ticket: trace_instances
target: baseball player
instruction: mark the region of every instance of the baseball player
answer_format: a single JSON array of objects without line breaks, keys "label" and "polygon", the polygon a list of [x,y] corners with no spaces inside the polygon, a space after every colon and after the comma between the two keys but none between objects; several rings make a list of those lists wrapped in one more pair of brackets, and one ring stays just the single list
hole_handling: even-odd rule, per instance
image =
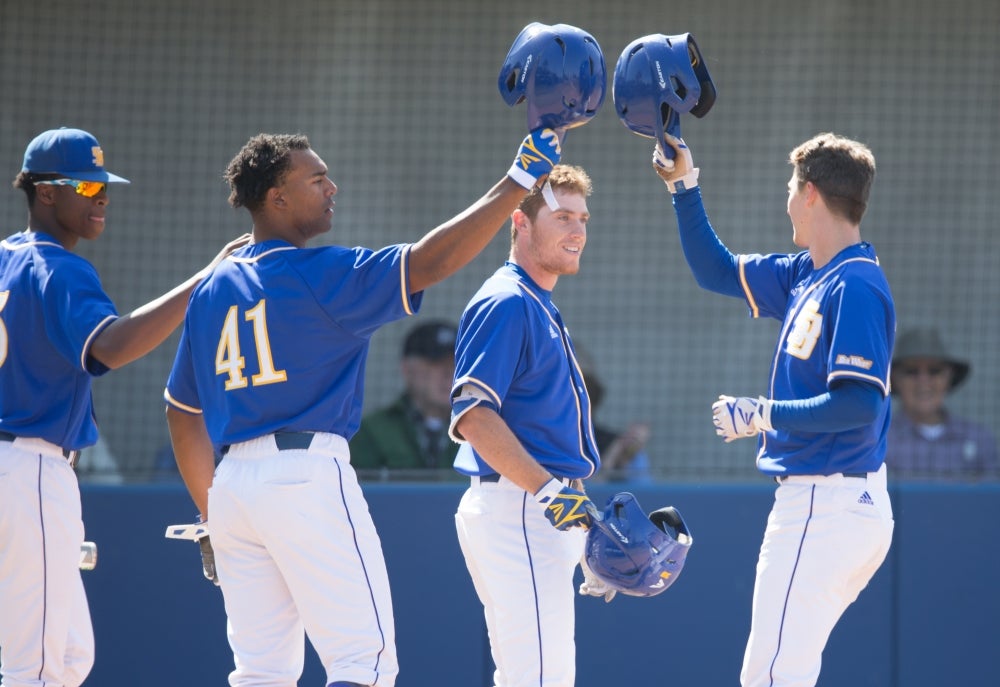
[{"label": "baseball player", "polygon": [[791,151],[787,209],[799,254],[733,255],[717,237],[706,215],[690,151],[680,138],[667,137],[676,158],[668,161],[657,144],[653,166],[672,193],[683,251],[697,282],[705,289],[746,300],[752,317],[772,317],[782,322],[766,395],[752,397],[721,396],[712,408],[716,432],[727,441],[758,436],[757,468],[778,484],[758,560],[751,628],[740,679],[744,687],[815,685],[819,675],[822,653],[831,630],[883,562],[890,545],[893,523],[883,461],[890,415],[889,374],[895,329],[893,298],[872,246],[860,238],[860,223],[867,206],[876,166],[871,151],[862,144],[827,132],[806,141]]},{"label": "baseball player", "polygon": [[[381,248],[306,247],[308,240],[331,229],[337,190],[325,164],[304,136],[261,134],[252,138],[230,163],[225,176],[231,188],[230,204],[248,209],[253,222],[253,242],[230,257],[192,294],[177,355],[166,388],[167,418],[178,467],[209,533],[229,622],[229,638],[236,664],[229,678],[231,686],[295,686],[303,668],[305,632],[320,656],[330,686],[363,685],[393,686],[398,671],[389,585],[380,542],[350,460],[348,441],[360,425],[365,361],[371,337],[381,325],[418,312],[424,289],[458,271],[485,247],[524,196],[559,161],[560,143],[554,130],[539,128],[525,137],[508,174],[469,208],[412,243]],[[223,456],[213,477],[215,451]]]},{"label": "baseball player", "polygon": [[548,177],[556,204],[550,208],[539,189],[528,195],[511,216],[511,249],[508,261],[488,279],[470,301],[460,319],[450,434],[462,443],[454,463],[457,471],[472,478],[456,512],[457,537],[479,598],[483,603],[498,687],[572,686],[575,673],[573,574],[581,557],[593,507],[580,484],[601,466],[591,418],[591,403],[570,336],[551,295],[560,276],[577,273],[587,239],[589,176],[579,167],[558,165]]},{"label": "baseball player", "polygon": [[[95,444],[98,437],[91,392],[92,379],[143,356],[162,342],[181,322],[188,295],[212,265],[164,295],[122,317],[106,293],[92,264],[72,252],[80,240],[96,240],[104,230],[109,199],[108,184],[130,182],[105,170],[102,150],[94,136],[80,129],[62,128],[43,132],[27,145],[22,169],[12,184],[26,194],[29,212],[27,228],[0,241],[0,511],[0,639],[2,686],[53,685],[72,687],[82,684],[94,662],[94,641],[88,606],[79,570],[84,533],[79,488],[73,468],[80,449]],[[249,239],[245,236],[228,245],[216,259]]]}]

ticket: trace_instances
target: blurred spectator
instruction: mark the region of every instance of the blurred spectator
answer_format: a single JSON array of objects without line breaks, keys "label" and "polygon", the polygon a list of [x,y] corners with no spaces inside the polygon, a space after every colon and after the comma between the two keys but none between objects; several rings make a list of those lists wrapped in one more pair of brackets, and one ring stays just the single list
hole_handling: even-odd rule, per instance
[{"label": "blurred spectator", "polygon": [[937,331],[932,329],[914,329],[899,335],[892,363],[891,388],[895,401],[887,444],[886,463],[892,477],[901,478],[964,479],[970,480],[995,479],[998,475],[996,439],[987,428],[952,415],[945,406],[946,397],[966,379],[970,370],[970,364],[948,354]]},{"label": "blurred spectator", "polygon": [[450,393],[455,364],[454,351],[457,328],[448,321],[434,320],[415,326],[405,338],[400,366],[404,390],[392,404],[372,412],[363,418],[358,432],[350,441],[352,466],[358,471],[382,469],[401,470],[447,469],[447,476],[452,477],[451,467],[459,446],[448,437],[448,426],[451,412]]},{"label": "blurred spectator", "polygon": [[590,481],[616,481],[647,482],[651,480],[649,457],[644,448],[650,437],[651,429],[646,422],[632,422],[623,430],[609,428],[598,421],[597,412],[605,395],[605,388],[596,371],[596,367],[590,353],[576,344],[577,359],[580,365],[591,402],[595,435],[601,459],[601,469]]}]

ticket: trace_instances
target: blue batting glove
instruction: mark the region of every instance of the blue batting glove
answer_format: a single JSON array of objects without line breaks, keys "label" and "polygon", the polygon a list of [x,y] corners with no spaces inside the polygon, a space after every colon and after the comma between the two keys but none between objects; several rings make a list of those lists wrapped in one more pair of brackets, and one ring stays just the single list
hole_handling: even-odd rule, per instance
[{"label": "blue batting glove", "polygon": [[533,131],[525,137],[507,174],[518,184],[530,190],[536,185],[539,179],[549,174],[554,166],[559,163],[561,152],[560,138],[555,130],[548,128],[541,128]]},{"label": "blue batting glove", "polygon": [[552,479],[541,488],[535,495],[537,501],[543,505],[546,517],[555,528],[562,531],[575,527],[589,528],[593,521],[593,514],[596,508],[587,495],[582,492],[563,485],[558,479]]}]

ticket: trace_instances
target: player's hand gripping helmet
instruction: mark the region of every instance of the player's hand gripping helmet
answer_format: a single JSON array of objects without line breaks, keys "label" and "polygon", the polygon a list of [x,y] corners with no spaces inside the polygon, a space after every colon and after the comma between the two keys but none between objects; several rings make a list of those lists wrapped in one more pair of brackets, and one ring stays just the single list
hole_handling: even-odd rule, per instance
[{"label": "player's hand gripping helmet", "polygon": [[636,39],[624,49],[616,65],[613,84],[613,98],[618,115],[624,125],[636,134],[656,139],[665,153],[672,158],[672,149],[665,140],[665,132],[680,139],[680,114],[689,112],[700,119],[710,110],[716,99],[716,89],[693,36],[687,33],[673,36],[654,34]]},{"label": "player's hand gripping helmet", "polygon": [[596,113],[604,101],[606,87],[606,69],[604,56],[596,40],[587,32],[566,24],[545,25],[534,21],[523,29],[513,43],[499,73],[498,85],[501,96],[510,107],[526,100],[528,130],[532,131],[541,127],[563,130],[586,124]]},{"label": "player's hand gripping helmet", "polygon": [[586,562],[596,576],[614,589],[628,595],[644,597],[660,594],[675,582],[681,571],[693,539],[679,512],[674,507],[665,507],[652,512],[647,518],[632,493],[620,492],[609,500],[602,517],[595,517],[593,526],[588,530],[585,553]]}]

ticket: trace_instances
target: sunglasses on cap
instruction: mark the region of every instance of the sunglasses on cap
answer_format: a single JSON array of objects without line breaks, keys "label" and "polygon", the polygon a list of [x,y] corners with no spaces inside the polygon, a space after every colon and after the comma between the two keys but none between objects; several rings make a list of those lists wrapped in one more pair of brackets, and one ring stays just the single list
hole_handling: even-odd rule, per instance
[{"label": "sunglasses on cap", "polygon": [[85,181],[63,178],[61,179],[47,180],[37,181],[33,183],[37,185],[73,186],[77,194],[87,197],[94,197],[106,187],[106,183],[97,181]]}]

